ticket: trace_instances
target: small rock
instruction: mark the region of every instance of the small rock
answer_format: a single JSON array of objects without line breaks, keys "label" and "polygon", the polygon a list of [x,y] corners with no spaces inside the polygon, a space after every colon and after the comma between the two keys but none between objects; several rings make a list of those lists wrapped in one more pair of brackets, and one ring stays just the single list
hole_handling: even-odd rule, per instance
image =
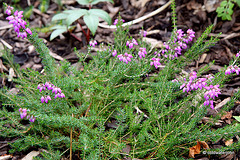
[{"label": "small rock", "polygon": [[33,70],[40,71],[42,69],[42,65],[40,64],[34,64],[32,67]]},{"label": "small rock", "polygon": [[34,56],[33,60],[35,64],[36,62],[38,65],[41,61],[41,58],[37,56]]},{"label": "small rock", "polygon": [[34,62],[32,61],[28,61],[30,62],[26,63],[19,68],[23,69],[30,68],[34,65]]},{"label": "small rock", "polygon": [[33,160],[33,157],[35,157],[39,155],[41,153],[38,151],[32,151],[26,155],[22,160]]},{"label": "small rock", "polygon": [[240,112],[240,105],[238,105],[235,110],[234,113],[238,114],[239,116]]}]

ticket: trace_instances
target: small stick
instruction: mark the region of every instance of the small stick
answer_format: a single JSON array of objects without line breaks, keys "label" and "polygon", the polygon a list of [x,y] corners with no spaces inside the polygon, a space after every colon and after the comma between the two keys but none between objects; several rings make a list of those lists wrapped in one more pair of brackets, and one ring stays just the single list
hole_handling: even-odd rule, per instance
[{"label": "small stick", "polygon": [[[134,20],[123,24],[122,26],[130,25],[138,23],[155,15],[159,13],[168,7],[172,2],[172,0],[170,0],[170,1],[161,7],[156,10],[152,12],[147,15],[146,15]],[[112,29],[116,29],[116,25],[111,25],[111,26],[99,23],[99,27]]]}]

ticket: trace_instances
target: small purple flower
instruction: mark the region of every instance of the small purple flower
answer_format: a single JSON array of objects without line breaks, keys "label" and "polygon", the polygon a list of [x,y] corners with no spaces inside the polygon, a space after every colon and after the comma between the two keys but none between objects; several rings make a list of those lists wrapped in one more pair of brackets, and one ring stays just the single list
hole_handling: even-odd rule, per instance
[{"label": "small purple flower", "polygon": [[146,49],[147,48],[141,48],[140,46],[138,54],[141,60],[143,56],[144,58],[146,54],[147,54]]},{"label": "small purple flower", "polygon": [[239,57],[240,53],[240,50],[236,55],[236,57]]},{"label": "small purple flower", "polygon": [[43,95],[41,98],[41,103],[44,103],[45,101],[45,97]]},{"label": "small purple flower", "polygon": [[190,73],[189,81],[190,80],[192,81],[197,78],[197,73],[194,71]]},{"label": "small purple flower", "polygon": [[132,41],[133,44],[138,45],[137,41],[133,38]]},{"label": "small purple flower", "polygon": [[27,115],[27,109],[25,107],[24,109],[20,108],[19,110],[20,114],[20,118],[22,119],[26,117]]},{"label": "small purple flower", "polygon": [[115,57],[117,55],[117,51],[115,49],[112,53],[113,56]]},{"label": "small purple flower", "polygon": [[58,92],[61,93],[61,89],[55,86],[54,88],[53,86],[52,93],[53,93],[57,94]]},{"label": "small purple flower", "polygon": [[133,45],[138,45],[137,41],[133,38],[131,42],[127,41],[126,43],[126,47],[127,45],[130,49],[133,48]]},{"label": "small purple flower", "polygon": [[66,97],[65,96],[64,93],[57,93],[54,98],[56,99],[57,97],[62,98]]},{"label": "small purple flower", "polygon": [[151,66],[154,65],[156,69],[157,69],[159,65],[161,65],[160,61],[159,63],[160,59],[158,58],[152,58],[153,63],[152,61],[150,64]]},{"label": "small purple flower", "polygon": [[26,28],[26,32],[31,35],[32,35],[32,31],[28,28]]},{"label": "small purple flower", "polygon": [[47,89],[46,88],[43,84],[39,84],[37,88],[37,90],[38,88],[40,92],[43,90]]},{"label": "small purple flower", "polygon": [[[118,19],[115,19],[113,25],[116,25],[118,23]],[[121,19],[122,22],[125,22],[125,20]]]},{"label": "small purple flower", "polygon": [[117,56],[121,62],[122,61],[125,62],[127,64],[129,63],[127,62],[132,60],[130,59],[134,57],[130,54],[126,53],[123,55],[121,54]]},{"label": "small purple flower", "polygon": [[49,95],[45,97],[45,103],[48,103],[49,100],[51,100],[51,97]]},{"label": "small purple flower", "polygon": [[45,82],[45,85],[44,85],[48,90],[52,90],[54,86],[53,84],[49,82]]},{"label": "small purple flower", "polygon": [[12,9],[13,11],[13,7],[7,5],[7,8],[5,13],[9,15],[10,17],[11,13]]},{"label": "small purple flower", "polygon": [[148,32],[144,30],[140,30],[140,35],[144,37],[146,37],[147,33]]},{"label": "small purple flower", "polygon": [[37,118],[32,115],[29,119],[30,122],[34,122],[36,119]]},{"label": "small purple flower", "polygon": [[89,45],[93,47],[95,47],[96,44],[97,46],[97,41],[95,40],[93,40],[89,42]]}]

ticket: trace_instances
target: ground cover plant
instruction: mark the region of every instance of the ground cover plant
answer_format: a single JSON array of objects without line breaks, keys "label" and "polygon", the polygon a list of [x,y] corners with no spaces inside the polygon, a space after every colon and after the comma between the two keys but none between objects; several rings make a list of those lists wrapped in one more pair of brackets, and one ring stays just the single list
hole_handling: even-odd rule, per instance
[{"label": "ground cover plant", "polygon": [[[1,102],[3,106],[0,112],[1,117],[6,117],[0,120],[1,137],[20,137],[13,143],[11,152],[26,150],[31,147],[44,148],[49,152],[42,152],[43,159],[59,159],[64,155],[69,155],[70,159],[73,153],[77,153],[80,159],[122,159],[126,157],[142,159],[165,159],[187,157],[189,152],[189,148],[195,145],[196,141],[215,141],[222,137],[229,138],[239,133],[239,123],[219,129],[210,130],[212,123],[199,125],[199,122],[206,113],[208,107],[214,109],[214,103],[221,92],[221,87],[233,73],[239,74],[238,63],[238,55],[236,55],[230,65],[214,75],[207,74],[208,67],[203,68],[197,72],[191,71],[185,75],[181,73],[182,68],[195,59],[207,49],[216,43],[218,39],[213,37],[206,41],[207,37],[213,26],[208,27],[202,35],[193,45],[188,44],[194,37],[194,31],[190,29],[185,31],[176,29],[175,7],[173,2],[173,30],[171,40],[165,43],[162,50],[156,50],[140,39],[136,40],[128,35],[128,28],[121,27],[123,22],[119,16],[115,34],[114,45],[109,45],[108,49],[100,51],[95,56],[89,51],[87,55],[75,50],[84,69],[79,70],[66,61],[56,64],[54,60],[49,54],[49,50],[39,37],[36,32],[28,30],[25,22],[21,20],[21,12],[13,12],[13,8],[7,7],[8,19],[14,24],[15,30],[20,37],[26,38],[33,44],[43,60],[44,68],[44,74],[31,70],[20,70],[18,66],[12,62],[12,57],[6,49],[4,56],[5,62],[13,68],[18,77],[15,81],[19,90],[17,94],[12,94],[5,88],[1,90]],[[235,151],[239,149],[239,142],[221,149],[221,151]],[[234,97],[222,110],[228,110],[239,97],[239,93],[235,93]],[[85,62],[88,55],[94,58],[90,62]],[[158,68],[159,73],[150,77],[149,73],[153,73]],[[216,121],[218,117],[213,117],[212,122]],[[123,151],[130,147],[130,151]],[[209,149],[209,151],[216,151],[216,149]]]}]

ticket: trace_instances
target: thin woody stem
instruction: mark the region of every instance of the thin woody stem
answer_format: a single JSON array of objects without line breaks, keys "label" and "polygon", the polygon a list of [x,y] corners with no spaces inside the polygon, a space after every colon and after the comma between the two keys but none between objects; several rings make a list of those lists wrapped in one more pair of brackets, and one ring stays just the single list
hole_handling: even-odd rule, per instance
[{"label": "thin woody stem", "polygon": [[77,20],[77,21],[80,26],[80,27],[82,30],[85,36],[86,37],[87,37],[87,33],[85,31],[82,27],[82,25],[81,25],[79,20]]},{"label": "thin woody stem", "polygon": [[78,40],[78,41],[82,42],[83,41],[74,34],[72,33],[69,34]]}]

